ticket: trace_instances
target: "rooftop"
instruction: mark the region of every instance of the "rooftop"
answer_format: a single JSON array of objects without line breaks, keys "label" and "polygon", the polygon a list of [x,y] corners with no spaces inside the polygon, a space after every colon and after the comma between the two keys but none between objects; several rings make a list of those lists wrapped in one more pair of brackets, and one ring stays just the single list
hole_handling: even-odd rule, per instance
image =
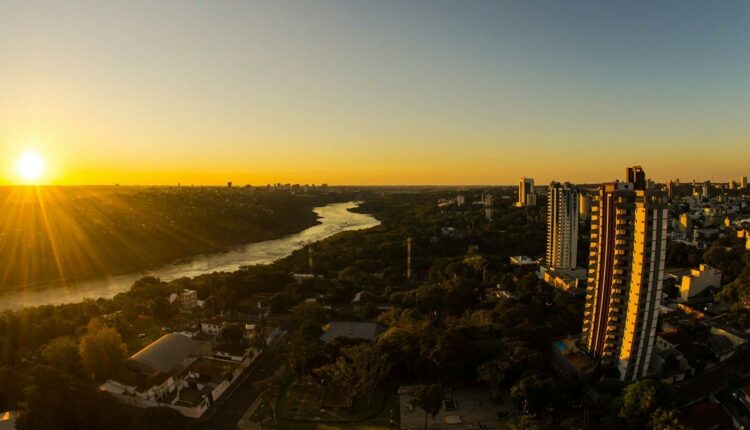
[{"label": "rooftop", "polygon": [[130,357],[127,361],[128,367],[146,373],[162,372],[163,373],[172,373],[180,364],[200,347],[201,343],[190,338],[182,334],[175,333],[171,333],[163,336]]},{"label": "rooftop", "polygon": [[731,418],[721,405],[708,400],[704,400],[686,407],[681,410],[680,422],[689,423],[691,428],[702,429],[714,428],[719,429],[732,429],[733,427]]},{"label": "rooftop", "polygon": [[692,343],[695,340],[693,336],[682,331],[667,331],[656,334],[657,336],[672,345],[684,345]]}]

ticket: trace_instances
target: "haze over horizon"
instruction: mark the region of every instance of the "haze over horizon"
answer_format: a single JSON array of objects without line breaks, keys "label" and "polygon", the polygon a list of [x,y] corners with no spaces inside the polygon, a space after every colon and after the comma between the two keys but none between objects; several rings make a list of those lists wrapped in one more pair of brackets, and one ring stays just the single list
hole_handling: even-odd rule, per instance
[{"label": "haze over horizon", "polygon": [[750,173],[744,156],[750,139],[750,28],[747,24],[750,2],[729,1],[714,5],[696,1],[580,2],[302,2],[202,3],[133,1],[125,3],[74,1],[54,5],[10,0],[0,7],[0,183],[4,185],[22,183],[15,166],[30,150],[40,153],[46,169],[39,183],[50,184],[239,184],[261,185],[276,182],[383,185],[515,184],[519,176],[534,177],[539,184],[552,180],[591,183],[621,178],[624,166],[639,163],[657,182],[671,178],[723,181]]}]

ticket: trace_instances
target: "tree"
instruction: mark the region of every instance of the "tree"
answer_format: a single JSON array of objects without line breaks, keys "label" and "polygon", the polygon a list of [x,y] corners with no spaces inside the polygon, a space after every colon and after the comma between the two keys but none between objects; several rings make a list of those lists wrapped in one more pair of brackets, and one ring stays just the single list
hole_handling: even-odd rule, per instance
[{"label": "tree", "polygon": [[99,381],[104,380],[118,369],[127,351],[126,346],[122,341],[121,336],[115,329],[101,325],[98,320],[94,319],[90,321],[87,328],[88,333],[83,336],[79,343],[79,352],[84,366],[95,380]]},{"label": "tree", "polygon": [[652,415],[650,423],[653,430],[685,430],[685,426],[681,424],[678,418],[677,413],[674,409],[667,410],[659,408]]},{"label": "tree", "polygon": [[164,296],[159,296],[154,298],[151,305],[151,313],[153,317],[159,321],[164,322],[168,321],[173,317],[176,312],[175,308],[172,305]]},{"label": "tree", "polygon": [[420,408],[425,412],[424,429],[427,429],[428,419],[430,416],[434,419],[441,409],[444,398],[444,394],[442,386],[439,384],[432,384],[427,386],[422,386],[416,389],[411,393],[414,398],[410,401],[412,406]]},{"label": "tree", "polygon": [[584,420],[580,417],[574,416],[563,420],[560,424],[559,428],[562,430],[585,430],[584,424]]},{"label": "tree", "polygon": [[269,301],[270,309],[273,313],[284,313],[288,311],[291,306],[298,302],[297,297],[291,293],[286,291],[282,291],[275,294],[271,297]]},{"label": "tree", "polygon": [[274,425],[277,425],[277,410],[278,400],[283,391],[284,385],[283,381],[277,375],[273,375],[259,382],[256,385],[261,394],[262,398],[266,400],[269,404],[273,415]]},{"label": "tree", "polygon": [[221,333],[221,337],[226,340],[232,342],[239,342],[243,339],[244,335],[244,329],[241,325],[237,324],[226,324],[222,326]]},{"label": "tree", "polygon": [[477,370],[479,380],[488,384],[493,391],[493,395],[497,393],[503,384],[510,382],[514,382],[523,371],[529,368],[538,368],[543,363],[544,359],[542,355],[537,351],[531,348],[526,342],[513,339],[503,339],[500,343],[498,357],[494,360],[483,363]]},{"label": "tree", "polygon": [[355,397],[361,392],[362,387],[358,379],[358,375],[354,366],[341,355],[333,362],[322,366],[315,370],[315,373],[328,383],[334,391],[342,394],[346,401],[348,406],[351,406]]},{"label": "tree", "polygon": [[81,375],[81,357],[79,353],[79,346],[73,338],[67,337],[59,337],[48,343],[42,350],[41,354],[43,359],[50,365],[57,368],[70,375]]},{"label": "tree", "polygon": [[305,336],[304,333],[298,333],[290,337],[285,353],[285,356],[292,371],[299,375],[303,375],[307,374],[309,363],[314,359],[322,355],[324,346],[321,340],[317,337],[313,337]]},{"label": "tree", "polygon": [[741,246],[734,247],[729,249],[724,245],[720,243],[715,243],[705,251],[703,257],[706,263],[722,272],[722,281],[727,282],[733,281],[741,272],[746,263],[743,259],[745,251]]},{"label": "tree", "polygon": [[4,388],[0,392],[0,411],[15,410],[18,406],[22,398],[22,390],[21,375],[13,369],[7,366],[0,366],[0,387]]},{"label": "tree", "polygon": [[445,302],[446,290],[437,285],[425,285],[416,290],[416,296],[417,308],[424,312],[432,315],[435,320],[440,319],[442,311],[445,307]]},{"label": "tree", "polygon": [[327,320],[327,310],[317,303],[300,303],[292,308],[291,311],[295,320],[299,326],[306,326],[308,325],[321,327]]},{"label": "tree", "polygon": [[[449,329],[439,333],[435,343],[430,349],[428,355],[429,359],[440,371],[444,375],[448,378],[455,378],[463,375],[469,364],[475,360],[475,356],[468,351],[470,344],[469,340],[459,329]],[[473,370],[473,365],[470,370]]]},{"label": "tree", "polygon": [[744,260],[744,268],[739,277],[727,285],[717,294],[716,298],[730,306],[729,319],[733,325],[743,329],[750,327],[750,256]]},{"label": "tree", "polygon": [[668,408],[671,400],[671,391],[668,385],[655,380],[646,379],[628,385],[623,391],[621,405],[618,416],[626,421],[631,428],[643,428],[648,422],[652,414],[658,409]]},{"label": "tree", "polygon": [[522,415],[512,418],[508,423],[508,430],[541,430],[545,428],[542,422],[531,416]]},{"label": "tree", "polygon": [[514,401],[518,403],[524,402],[533,409],[545,406],[551,399],[551,393],[554,388],[554,384],[553,380],[534,370],[526,372],[511,388],[510,394]]},{"label": "tree", "polygon": [[375,343],[360,343],[360,344],[343,349],[344,355],[351,360],[357,378],[356,382],[360,392],[368,393],[368,400],[372,395],[380,384],[383,382],[390,372],[394,363],[389,353],[382,349]]},{"label": "tree", "polygon": [[477,370],[478,380],[487,383],[491,390],[493,398],[498,398],[500,387],[505,378],[505,372],[502,361],[498,360],[494,360],[492,361],[486,362],[479,366]]}]

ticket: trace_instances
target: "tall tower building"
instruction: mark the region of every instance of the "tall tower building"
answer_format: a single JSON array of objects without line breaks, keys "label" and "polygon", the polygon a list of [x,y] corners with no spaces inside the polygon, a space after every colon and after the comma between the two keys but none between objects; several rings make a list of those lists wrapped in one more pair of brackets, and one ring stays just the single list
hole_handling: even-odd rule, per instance
[{"label": "tall tower building", "polygon": [[579,220],[584,223],[590,219],[591,209],[591,197],[584,192],[579,192]]},{"label": "tall tower building", "polygon": [[592,207],[591,245],[582,340],[589,354],[604,367],[619,369],[621,380],[631,380],[644,376],[649,369],[656,329],[664,272],[667,237],[667,197],[665,192],[645,189],[645,175],[642,169],[638,166],[627,169],[628,182],[615,182],[602,185]]},{"label": "tall tower building", "polygon": [[487,221],[492,221],[493,213],[493,206],[494,204],[493,195],[488,193],[484,195],[483,200],[484,205],[485,209],[485,217]]},{"label": "tall tower building", "polygon": [[522,177],[519,182],[518,201],[516,205],[517,207],[532,206],[536,206],[536,195],[534,189],[534,182],[533,178]]},{"label": "tall tower building", "polygon": [[548,194],[548,212],[546,263],[550,268],[567,269],[575,268],[577,264],[578,223],[578,202],[579,193],[567,182],[563,184],[552,182],[549,187]]},{"label": "tall tower building", "polygon": [[670,179],[667,183],[665,188],[669,199],[671,200],[674,199],[675,195],[675,183],[674,181]]},{"label": "tall tower building", "polygon": [[740,188],[745,189],[748,187],[748,177],[746,176],[742,176],[740,179]]}]

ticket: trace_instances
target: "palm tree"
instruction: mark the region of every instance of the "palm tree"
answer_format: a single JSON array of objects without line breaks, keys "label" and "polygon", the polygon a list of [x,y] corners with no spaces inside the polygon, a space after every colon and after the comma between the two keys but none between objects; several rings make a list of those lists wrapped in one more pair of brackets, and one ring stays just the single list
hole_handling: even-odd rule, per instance
[{"label": "palm tree", "polygon": [[425,412],[424,429],[427,430],[428,420],[429,416],[435,417],[441,409],[444,398],[444,394],[442,386],[439,384],[433,384],[428,386],[422,386],[413,391],[412,394],[414,398],[411,402],[412,406],[418,407]]},{"label": "palm tree", "polygon": [[276,411],[278,400],[283,391],[284,385],[283,381],[278,377],[274,375],[267,378],[257,383],[257,386],[260,392],[260,396],[265,400],[268,401],[271,409],[275,426],[277,423],[277,411]]}]

